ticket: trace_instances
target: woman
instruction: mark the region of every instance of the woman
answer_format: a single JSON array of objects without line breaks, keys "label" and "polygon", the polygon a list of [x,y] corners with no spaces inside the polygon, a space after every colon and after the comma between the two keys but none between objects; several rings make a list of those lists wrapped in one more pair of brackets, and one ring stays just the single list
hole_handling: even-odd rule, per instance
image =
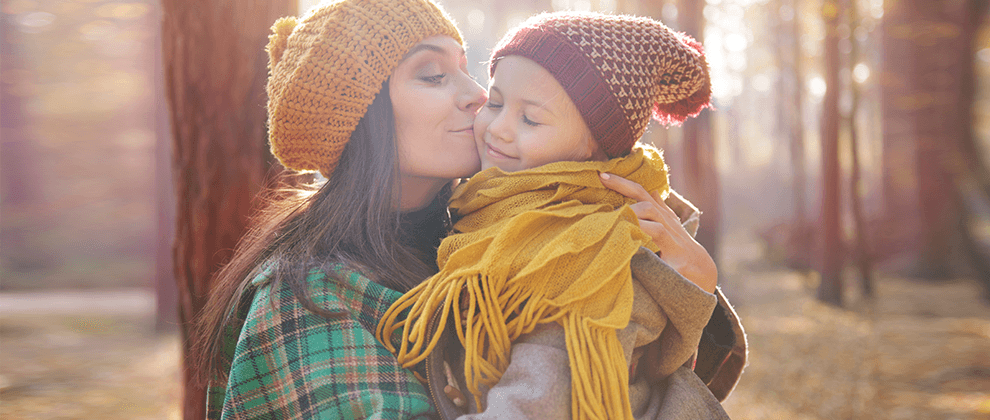
[{"label": "woman", "polygon": [[[216,287],[201,318],[199,333],[206,344],[199,356],[209,380],[208,418],[427,418],[435,415],[436,395],[431,395],[417,378],[420,372],[404,369],[374,336],[375,327],[385,310],[405,291],[435,273],[435,248],[446,231],[446,201],[452,180],[472,175],[480,166],[471,126],[475,115],[486,98],[484,90],[468,75],[460,33],[443,12],[427,0],[341,0],[312,9],[299,21],[289,17],[276,22],[268,49],[271,59],[268,88],[270,140],[273,154],[290,170],[318,171],[328,180],[275,196],[236,250],[233,260],[219,273]],[[688,235],[666,233],[663,224],[674,216],[636,185],[613,177],[610,187],[641,201],[637,210],[645,229],[655,238],[691,239]],[[680,255],[685,271],[709,256],[672,246],[661,250],[675,259]]]}]

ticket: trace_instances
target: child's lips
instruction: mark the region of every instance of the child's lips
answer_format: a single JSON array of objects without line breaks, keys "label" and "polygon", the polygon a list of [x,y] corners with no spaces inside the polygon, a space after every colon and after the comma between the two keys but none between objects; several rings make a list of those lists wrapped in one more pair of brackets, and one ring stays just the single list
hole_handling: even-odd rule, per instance
[{"label": "child's lips", "polygon": [[515,157],[510,156],[488,143],[484,143],[486,144],[486,151],[489,156],[500,159],[515,159]]}]

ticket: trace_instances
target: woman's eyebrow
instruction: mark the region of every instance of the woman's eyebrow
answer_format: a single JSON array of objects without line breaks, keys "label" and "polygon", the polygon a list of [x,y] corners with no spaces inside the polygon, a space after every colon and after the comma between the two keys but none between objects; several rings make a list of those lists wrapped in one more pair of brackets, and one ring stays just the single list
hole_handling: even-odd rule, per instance
[{"label": "woman's eyebrow", "polygon": [[[403,60],[419,52],[424,50],[429,51],[443,55],[447,55],[451,53],[446,49],[436,45],[425,43],[421,43],[414,46],[403,58]],[[456,52],[460,53],[457,55],[464,55],[465,53],[463,49],[460,49]]]}]

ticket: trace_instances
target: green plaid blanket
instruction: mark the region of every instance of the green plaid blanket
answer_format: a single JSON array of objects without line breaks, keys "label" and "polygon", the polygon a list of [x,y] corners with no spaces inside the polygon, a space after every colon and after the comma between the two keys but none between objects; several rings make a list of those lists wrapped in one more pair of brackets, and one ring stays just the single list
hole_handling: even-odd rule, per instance
[{"label": "green plaid blanket", "polygon": [[402,294],[377,284],[356,273],[350,273],[342,283],[327,281],[326,272],[312,271],[307,279],[310,294],[317,305],[332,311],[344,311],[350,316],[329,320],[304,309],[284,282],[274,290],[266,272],[252,280],[253,300],[238,311],[244,321],[240,328],[232,327],[226,345],[231,365],[227,384],[211,384],[208,390],[207,419],[399,419],[432,418],[436,416],[425,388],[410,371],[399,366],[395,357],[375,339],[374,331],[381,316]]}]

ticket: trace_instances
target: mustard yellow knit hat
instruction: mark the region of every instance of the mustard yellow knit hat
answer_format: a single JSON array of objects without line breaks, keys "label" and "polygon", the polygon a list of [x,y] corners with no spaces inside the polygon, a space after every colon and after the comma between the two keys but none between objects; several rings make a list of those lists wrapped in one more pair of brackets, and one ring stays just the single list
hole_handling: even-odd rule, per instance
[{"label": "mustard yellow knit hat", "polygon": [[303,171],[319,171],[329,179],[350,136],[385,82],[411,47],[426,38],[437,35],[447,35],[462,43],[458,29],[441,8],[427,0],[332,0],[313,8],[300,21],[293,17],[282,18],[275,22],[267,49],[270,59],[267,89],[269,99],[268,107],[269,140],[272,153],[286,168]]}]

